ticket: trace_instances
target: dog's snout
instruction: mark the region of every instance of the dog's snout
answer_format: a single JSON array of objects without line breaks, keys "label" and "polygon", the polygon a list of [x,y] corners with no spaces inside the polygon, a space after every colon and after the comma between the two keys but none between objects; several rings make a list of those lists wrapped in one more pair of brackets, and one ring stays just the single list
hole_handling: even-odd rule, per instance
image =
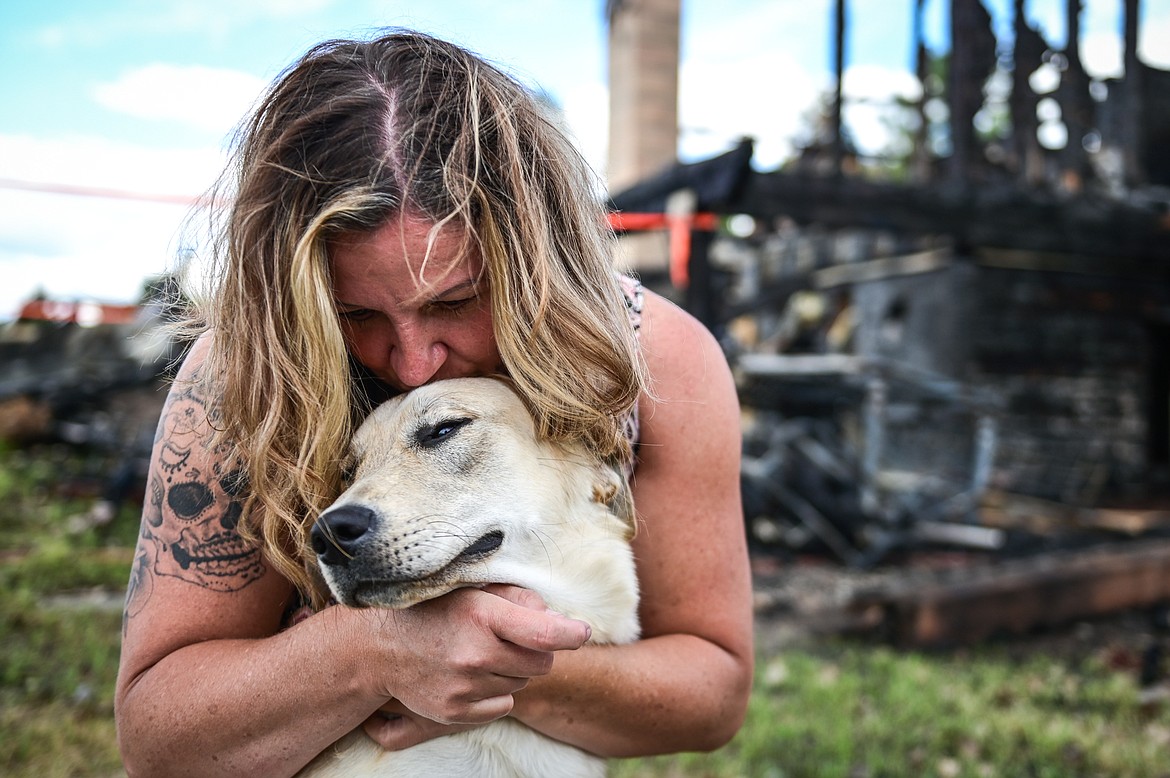
[{"label": "dog's snout", "polygon": [[375,514],[371,509],[360,506],[347,505],[332,509],[322,514],[314,524],[310,532],[310,542],[313,550],[323,564],[344,566],[355,556],[359,545],[374,524]]}]

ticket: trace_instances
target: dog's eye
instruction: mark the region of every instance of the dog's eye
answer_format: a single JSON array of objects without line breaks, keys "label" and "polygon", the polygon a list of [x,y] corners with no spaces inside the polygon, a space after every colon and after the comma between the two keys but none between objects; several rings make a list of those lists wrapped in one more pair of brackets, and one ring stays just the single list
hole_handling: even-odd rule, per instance
[{"label": "dog's eye", "polygon": [[421,428],[416,434],[417,443],[425,447],[432,447],[441,443],[462,428],[471,422],[471,418],[456,418],[444,420],[432,426]]}]

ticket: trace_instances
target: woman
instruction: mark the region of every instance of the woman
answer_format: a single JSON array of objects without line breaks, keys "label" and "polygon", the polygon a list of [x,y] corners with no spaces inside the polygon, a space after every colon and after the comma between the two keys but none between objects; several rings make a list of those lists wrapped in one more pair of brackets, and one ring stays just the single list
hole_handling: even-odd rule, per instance
[{"label": "woman", "polygon": [[[692,317],[611,272],[608,237],[585,165],[532,94],[493,67],[457,47],[419,34],[395,33],[368,42],[340,41],[318,45],[278,79],[247,125],[237,151],[215,289],[199,320],[203,329],[176,380],[159,424],[135,569],[128,594],[116,708],[123,759],[131,775],[291,775],[344,733],[360,726],[387,749],[398,749],[507,715],[549,735],[607,757],[718,748],[742,722],[752,675],[750,588],[738,494],[739,420],[734,386],[717,343]],[[636,542],[644,639],[629,646],[587,647],[588,626],[547,611],[534,593],[509,586],[462,590],[401,612],[372,611],[328,605],[306,536],[313,519],[341,491],[340,455],[361,416],[383,398],[439,379],[497,373],[510,376],[547,437],[581,436],[602,456],[624,456],[631,467],[640,527]]]}]

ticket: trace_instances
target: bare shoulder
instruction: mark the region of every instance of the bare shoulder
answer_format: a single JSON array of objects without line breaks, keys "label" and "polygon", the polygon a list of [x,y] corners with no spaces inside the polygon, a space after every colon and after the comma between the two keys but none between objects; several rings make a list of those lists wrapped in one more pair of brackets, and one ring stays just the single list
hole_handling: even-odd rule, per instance
[{"label": "bare shoulder", "polygon": [[[215,437],[218,415],[216,398],[201,374],[209,343],[206,337],[195,344],[174,381],[157,426],[149,470],[139,538],[125,604],[123,631],[130,647],[151,643],[162,634],[181,644],[187,631],[205,638],[221,632],[228,636],[279,620],[279,603],[289,595],[287,583],[270,571],[259,548],[244,541],[238,529],[247,488],[243,467]],[[275,615],[256,621],[259,613],[275,611]]]},{"label": "bare shoulder", "polygon": [[652,381],[652,396],[644,397],[640,403],[641,435],[633,492],[642,528],[635,540],[643,598],[641,613],[644,635],[689,633],[719,645],[739,656],[751,655],[750,576],[748,572],[739,485],[741,438],[739,406],[730,368],[715,337],[696,319],[659,296],[647,294],[641,338]]},{"label": "bare shoulder", "polygon": [[655,431],[654,416],[659,413],[668,413],[672,424],[691,416],[706,418],[713,424],[727,425],[738,438],[738,401],[729,366],[720,346],[710,331],[690,314],[657,294],[647,292],[641,334],[643,353],[653,381],[652,396],[643,400],[644,419],[649,423],[649,431]]}]

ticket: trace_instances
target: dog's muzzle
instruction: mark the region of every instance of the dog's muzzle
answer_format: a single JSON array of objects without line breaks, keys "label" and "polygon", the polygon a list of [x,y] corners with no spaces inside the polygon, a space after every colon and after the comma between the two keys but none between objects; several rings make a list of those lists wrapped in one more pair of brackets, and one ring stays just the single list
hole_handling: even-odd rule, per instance
[{"label": "dog's muzzle", "polygon": [[[322,565],[347,568],[352,560],[360,556],[364,542],[373,535],[377,519],[376,511],[360,505],[344,505],[327,511],[321,515],[310,530],[310,544]],[[504,532],[493,529],[466,546],[450,563],[469,562],[489,556],[499,549],[504,539]],[[409,580],[409,575],[402,580]]]}]

